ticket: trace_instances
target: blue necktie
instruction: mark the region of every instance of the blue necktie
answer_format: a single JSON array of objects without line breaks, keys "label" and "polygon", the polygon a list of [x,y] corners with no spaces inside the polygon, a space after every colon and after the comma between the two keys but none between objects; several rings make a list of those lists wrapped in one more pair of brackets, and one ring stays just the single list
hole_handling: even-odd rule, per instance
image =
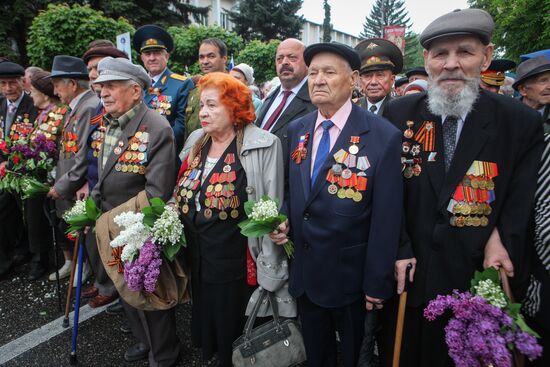
[{"label": "blue necktie", "polygon": [[317,176],[323,165],[329,153],[330,149],[330,138],[329,129],[335,124],[329,120],[324,120],[321,125],[324,131],[318,146],[317,152],[313,168],[311,180],[311,186],[313,187]]}]

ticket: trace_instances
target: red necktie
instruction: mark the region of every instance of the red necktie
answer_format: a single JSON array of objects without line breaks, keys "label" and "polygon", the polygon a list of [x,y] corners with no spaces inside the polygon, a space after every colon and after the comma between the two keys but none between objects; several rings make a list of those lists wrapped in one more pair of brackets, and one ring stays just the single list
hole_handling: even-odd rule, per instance
[{"label": "red necktie", "polygon": [[283,91],[284,96],[281,102],[278,107],[277,107],[263,127],[263,129],[269,131],[276,121],[281,113],[285,105],[288,98],[292,93],[292,91]]}]

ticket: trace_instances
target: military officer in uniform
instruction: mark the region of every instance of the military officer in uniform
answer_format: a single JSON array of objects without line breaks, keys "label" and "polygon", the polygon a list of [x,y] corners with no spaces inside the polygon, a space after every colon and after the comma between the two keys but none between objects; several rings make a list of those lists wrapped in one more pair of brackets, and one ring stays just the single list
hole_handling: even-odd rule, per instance
[{"label": "military officer in uniform", "polygon": [[[99,179],[91,194],[98,206],[104,213],[122,204],[145,189],[148,198],[159,197],[166,202],[170,198],[175,180],[174,162],[176,157],[173,133],[168,122],[160,115],[147,107],[143,101],[143,89],[150,87],[150,78],[141,66],[132,64],[128,59],[106,57],[98,64],[99,76],[94,82],[102,86],[101,95],[107,113],[103,118],[109,120],[98,158]],[[140,341],[128,349],[123,357],[129,362],[146,358],[149,354],[149,365],[154,366],[172,366],[176,364],[180,349],[175,327],[176,322],[174,308],[164,311],[143,311],[137,309],[122,301],[133,335]],[[137,156],[137,160],[127,158],[128,154]]]},{"label": "military officer in uniform", "polygon": [[[25,71],[23,67],[13,62],[3,61],[0,65],[0,91],[4,97],[0,101],[0,144],[4,145],[15,137],[21,129],[26,130],[31,129],[38,113],[31,98],[23,90],[23,78]],[[0,248],[0,275],[6,273],[10,268],[13,262],[23,261],[29,252],[28,243],[20,209],[20,201],[10,193],[0,191]],[[31,279],[38,279],[47,269],[47,256],[39,255],[33,258],[30,275]],[[0,152],[0,163],[6,160],[5,152]],[[11,257],[9,252],[11,246],[16,246],[14,253]],[[10,148],[8,143],[4,150]]]},{"label": "military officer in uniform", "polygon": [[[63,123],[62,136],[58,147],[59,157],[56,169],[56,183],[50,190],[47,196],[56,199],[57,218],[62,218],[64,212],[73,206],[77,192],[86,183],[81,180],[85,176],[86,166],[86,138],[90,120],[99,102],[98,96],[89,88],[89,78],[86,65],[81,58],[64,55],[57,55],[53,61],[51,77],[57,94],[62,102],[68,105],[70,110]],[[64,251],[65,261],[71,261],[71,251],[72,245],[64,240],[61,245]],[[83,271],[83,280],[90,274],[89,266],[86,262]],[[61,219],[61,226],[65,227],[65,223]]]},{"label": "military officer in uniform", "polygon": [[[357,52],[350,47],[337,43],[320,43],[306,47],[303,57],[309,68],[308,77],[309,94],[313,104],[319,109],[292,122],[288,129],[288,144],[290,149],[289,178],[289,192],[285,200],[295,252],[290,270],[289,291],[297,300],[309,366],[337,366],[335,330],[339,332],[345,367],[356,367],[363,336],[365,311],[382,307],[383,302],[393,294],[393,266],[397,253],[402,207],[402,182],[400,174],[400,135],[398,130],[383,118],[370,113],[350,101],[361,64]],[[277,243],[284,243],[289,228],[283,223],[271,238]]]},{"label": "military officer in uniform", "polygon": [[[539,115],[514,99],[479,89],[480,74],[491,64],[493,49],[491,38],[495,23],[488,13],[479,9],[464,9],[445,14],[429,24],[420,36],[426,68],[430,77],[427,93],[414,94],[396,99],[387,106],[385,116],[401,131],[404,186],[404,219],[395,271],[397,275],[397,293],[403,292],[407,265],[413,266],[410,274],[401,357],[401,366],[423,366],[440,367],[453,365],[448,353],[444,333],[445,320],[428,321],[423,316],[423,310],[429,301],[440,295],[450,295],[454,289],[461,291],[468,290],[475,271],[487,266],[502,267],[510,275],[516,298],[521,298],[528,281],[527,255],[530,251],[526,237],[534,196],[543,144],[542,128]],[[391,365],[397,304],[396,298],[385,307],[384,324],[380,353],[384,367]],[[494,228],[499,231],[504,246],[486,245]]]},{"label": "military officer in uniform", "polygon": [[516,63],[511,60],[505,59],[493,59],[487,70],[481,72],[481,76],[480,87],[486,90],[490,91],[494,93],[499,93],[501,85],[504,85],[505,77],[505,72],[512,69],[516,67]]},{"label": "military officer in uniform", "polygon": [[159,113],[166,118],[172,127],[176,143],[178,149],[183,147],[185,136],[185,112],[188,101],[189,92],[194,86],[192,81],[185,76],[172,72],[167,66],[170,54],[173,50],[174,46],[172,37],[163,29],[155,25],[146,25],[139,28],[134,35],[133,44],[134,49],[139,52],[143,65],[147,70],[152,81],[152,85],[146,92],[144,102],[151,108]]},{"label": "military officer in uniform", "polygon": [[374,113],[381,115],[386,105],[391,98],[391,90],[395,80],[395,75],[401,72],[403,67],[403,57],[399,48],[389,40],[373,38],[364,40],[355,46],[361,60],[360,78],[364,97],[359,99],[358,105]]},{"label": "military officer in uniform", "polygon": [[[203,75],[213,72],[226,72],[227,54],[227,46],[223,41],[217,38],[210,38],[202,41],[199,47],[198,54],[198,58],[199,66]],[[199,116],[200,104],[200,97],[198,88],[194,88],[190,93],[186,111],[186,138],[195,130],[200,128]],[[200,76],[197,76],[197,83],[200,78]]]}]

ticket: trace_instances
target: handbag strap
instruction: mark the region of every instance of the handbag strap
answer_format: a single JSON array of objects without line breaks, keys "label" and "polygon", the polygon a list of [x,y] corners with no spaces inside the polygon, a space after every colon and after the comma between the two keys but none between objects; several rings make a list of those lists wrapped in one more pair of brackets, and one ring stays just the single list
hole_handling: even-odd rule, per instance
[{"label": "handbag strap", "polygon": [[243,332],[245,339],[249,339],[251,331],[252,331],[257,315],[265,297],[267,296],[273,312],[273,317],[275,322],[277,326],[281,326],[279,316],[277,303],[272,292],[270,292],[260,287],[258,298],[256,303],[252,311],[245,324]]}]

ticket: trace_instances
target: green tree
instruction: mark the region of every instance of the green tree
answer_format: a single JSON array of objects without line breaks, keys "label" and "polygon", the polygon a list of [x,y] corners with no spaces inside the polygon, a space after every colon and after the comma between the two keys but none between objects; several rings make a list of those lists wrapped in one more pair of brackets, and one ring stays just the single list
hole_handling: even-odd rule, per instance
[{"label": "green tree", "polygon": [[330,42],[331,40],[331,32],[333,28],[332,24],[331,23],[331,7],[327,0],[324,0],[323,6],[324,8],[325,14],[323,24],[323,36],[322,41],[325,42]]},{"label": "green tree", "polygon": [[102,12],[94,10],[88,6],[72,5],[58,5],[50,4],[45,12],[41,12],[33,21],[29,33],[27,49],[31,64],[50,70],[54,55],[62,54],[80,56],[87,50],[88,43],[99,38],[115,40],[117,34],[134,31],[133,27],[123,18],[116,20],[104,16]]},{"label": "green tree", "polygon": [[303,16],[297,16],[296,14],[301,8],[303,0],[241,0],[234,11],[228,11],[229,18],[235,25],[234,30],[247,41],[258,39],[264,41],[268,41],[272,39],[283,39],[291,37],[295,38],[299,36],[304,20]]},{"label": "green tree", "polygon": [[244,62],[254,68],[254,75],[257,85],[260,85],[261,83],[271,79],[276,76],[276,68],[275,63],[276,51],[281,41],[279,40],[272,40],[268,42],[264,42],[257,40],[253,40],[247,44],[245,48],[240,53],[236,60],[236,64]]},{"label": "green tree", "polygon": [[412,68],[424,65],[423,50],[419,42],[419,35],[413,32],[408,36],[409,41],[406,41],[405,53],[404,58],[404,69],[405,71]]},{"label": "green tree", "polygon": [[179,73],[187,72],[194,75],[200,73],[200,69],[198,65],[198,51],[201,41],[208,38],[218,38],[222,40],[226,43],[228,50],[228,58],[232,55],[236,56],[243,46],[243,39],[234,32],[230,32],[218,26],[207,27],[203,26],[192,25],[184,27],[171,27],[167,30],[174,39],[174,50],[171,56],[169,64],[170,68]]},{"label": "green tree", "polygon": [[517,0],[513,1],[499,0],[468,0],[471,7],[483,9],[491,14],[495,22],[495,29],[493,34],[492,41],[495,45],[499,54],[503,54],[506,57],[515,60],[519,60],[519,55],[548,48],[550,44],[550,1],[530,0]]}]

